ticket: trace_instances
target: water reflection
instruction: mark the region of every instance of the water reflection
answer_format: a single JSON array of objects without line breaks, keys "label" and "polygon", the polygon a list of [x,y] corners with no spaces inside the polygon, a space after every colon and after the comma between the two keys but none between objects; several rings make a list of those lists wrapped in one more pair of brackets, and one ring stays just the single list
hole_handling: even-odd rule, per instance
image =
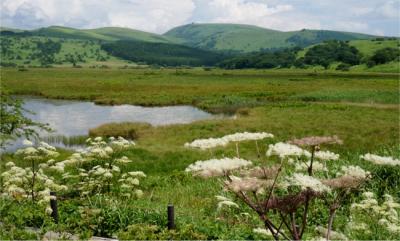
[{"label": "water reflection", "polygon": [[[27,110],[34,111],[35,115],[27,113],[26,116],[37,122],[48,123],[55,131],[52,135],[69,137],[87,135],[89,129],[106,123],[115,122],[145,122],[155,126],[162,125],[189,123],[195,121],[220,117],[221,116],[211,114],[191,106],[144,107],[131,105],[105,106],[96,105],[92,102],[80,101],[58,100],[35,97],[20,97],[24,102],[24,106]],[[13,150],[20,146],[20,141],[18,141],[8,148],[8,150]],[[45,135],[43,132],[41,135]]]}]

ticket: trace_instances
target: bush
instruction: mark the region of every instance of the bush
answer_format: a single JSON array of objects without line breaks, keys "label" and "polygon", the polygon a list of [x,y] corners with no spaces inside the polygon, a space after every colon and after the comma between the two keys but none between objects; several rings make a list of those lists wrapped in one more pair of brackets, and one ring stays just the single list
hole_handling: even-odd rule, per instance
[{"label": "bush", "polygon": [[397,59],[398,60],[400,56],[400,51],[399,49],[387,47],[387,48],[380,49],[376,51],[372,57],[370,58],[370,62],[368,62],[368,66],[372,66],[376,64],[382,64],[387,63],[393,61]]},{"label": "bush", "polygon": [[139,130],[149,128],[151,127],[151,125],[147,123],[137,123],[123,122],[121,123],[109,123],[101,125],[95,128],[89,130],[89,134],[90,136],[94,136],[111,137],[120,136],[125,138],[134,140],[139,138],[139,133],[138,135]]},{"label": "bush", "polygon": [[348,64],[343,63],[339,64],[336,68],[336,70],[347,71],[349,71],[351,66]]}]

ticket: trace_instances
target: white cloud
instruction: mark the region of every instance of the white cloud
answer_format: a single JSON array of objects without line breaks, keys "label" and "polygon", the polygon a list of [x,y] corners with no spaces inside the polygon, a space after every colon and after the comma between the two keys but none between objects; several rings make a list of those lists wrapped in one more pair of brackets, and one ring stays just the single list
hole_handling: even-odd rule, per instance
[{"label": "white cloud", "polygon": [[154,32],[162,32],[167,30],[172,27],[185,23],[192,14],[194,7],[194,3],[190,0],[176,0],[172,1],[156,0],[104,0],[100,1],[96,0],[87,0],[83,1],[79,0],[2,0],[1,5],[1,23],[18,27],[34,28],[51,25],[62,25],[83,28],[91,28],[107,26],[116,26],[127,27]]},{"label": "white cloud", "polygon": [[383,32],[388,35],[398,35],[400,0],[267,0],[0,0],[0,24],[4,26],[22,28],[35,28],[53,25],[67,26],[81,28],[94,28],[108,26],[122,26],[152,32],[162,33],[173,27],[193,22],[217,22],[250,24],[283,31],[305,29],[331,29],[353,31],[360,31],[368,33]]},{"label": "white cloud", "polygon": [[399,21],[400,1],[398,0],[391,0],[393,1],[388,1],[380,5],[376,10],[376,12],[380,14],[384,17],[389,18],[396,18],[398,22]]},{"label": "white cloud", "polygon": [[259,1],[254,2],[243,0],[212,0],[205,4],[198,4],[198,10],[207,15],[200,20],[200,22],[233,23],[256,25],[262,27],[285,31],[290,30],[296,30],[304,28],[319,28],[320,26],[319,22],[315,20],[311,21],[303,16],[300,17],[295,11],[295,7],[290,4],[280,4],[270,5],[267,3]]},{"label": "white cloud", "polygon": [[354,32],[364,32],[369,29],[369,28],[368,24],[364,23],[349,21],[340,21],[336,22],[333,28],[334,29],[345,31]]}]

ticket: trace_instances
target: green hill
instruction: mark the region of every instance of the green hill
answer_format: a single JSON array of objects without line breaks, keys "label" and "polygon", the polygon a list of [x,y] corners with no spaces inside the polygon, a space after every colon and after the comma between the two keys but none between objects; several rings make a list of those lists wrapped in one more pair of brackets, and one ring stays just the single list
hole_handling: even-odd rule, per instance
[{"label": "green hill", "polygon": [[[363,34],[336,31],[316,30],[306,30],[287,32],[278,31],[249,25],[231,24],[190,24],[175,28],[162,35],[127,28],[107,27],[95,29],[77,29],[66,27],[54,26],[32,30],[24,30],[0,27],[1,62],[2,66],[85,65],[91,66],[114,65],[125,65],[132,61],[150,64],[175,65],[209,65],[227,56],[238,55],[255,52],[269,52],[292,47],[306,47],[305,51],[301,51],[296,55],[301,57],[309,47],[331,39],[346,41],[350,39],[350,45],[354,46],[367,58],[372,55],[375,50],[385,47],[397,46],[397,40],[385,41],[375,41],[367,40],[376,37]],[[102,48],[106,45],[110,48]],[[47,49],[46,45],[52,46]]]},{"label": "green hill", "polygon": [[153,42],[169,42],[173,41],[167,37],[160,35],[132,29],[127,28],[109,27],[94,29],[76,29],[72,28],[55,26],[50,26],[52,27],[43,28],[36,30],[31,31],[32,34],[41,36],[62,38],[77,39],[95,40],[108,41],[129,40],[133,40]]},{"label": "green hill", "polygon": [[177,39],[182,43],[195,47],[212,50],[247,52],[251,52],[263,50],[284,48],[298,46],[303,47],[329,40],[341,40],[370,39],[376,37],[369,35],[356,33],[322,30],[305,30],[286,32],[278,31],[249,25],[233,24],[190,24],[174,28],[164,34],[164,36],[172,37]]}]

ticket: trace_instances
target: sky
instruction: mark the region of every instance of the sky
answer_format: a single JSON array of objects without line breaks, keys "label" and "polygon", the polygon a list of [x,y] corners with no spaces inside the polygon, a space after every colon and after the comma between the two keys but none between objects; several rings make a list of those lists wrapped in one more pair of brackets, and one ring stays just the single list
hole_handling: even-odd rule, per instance
[{"label": "sky", "polygon": [[54,25],[86,29],[110,26],[126,27],[156,33],[163,33],[174,27],[190,23],[235,23],[256,25],[261,27],[284,31],[307,29],[322,29],[347,31],[390,36],[400,36],[399,22],[400,0],[0,0],[0,26],[27,29],[32,29]]}]

